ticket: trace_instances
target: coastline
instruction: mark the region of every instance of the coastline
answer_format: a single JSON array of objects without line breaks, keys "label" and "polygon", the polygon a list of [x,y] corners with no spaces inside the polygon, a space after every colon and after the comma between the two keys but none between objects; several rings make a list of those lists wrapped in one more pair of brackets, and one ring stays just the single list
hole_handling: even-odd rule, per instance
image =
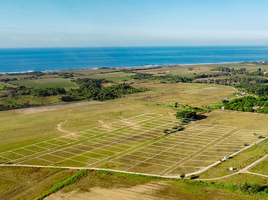
[{"label": "coastline", "polygon": [[[40,71],[41,72],[45,73],[48,72],[57,72],[66,71],[83,70],[90,70],[107,69],[128,69],[133,68],[131,69],[140,68],[148,68],[155,69],[153,68],[171,67],[188,66],[206,65],[224,64],[235,64],[247,62],[264,62],[262,61],[241,61],[237,62],[222,62],[216,63],[201,63],[183,64],[178,64],[160,65],[146,65],[140,66],[122,67],[108,67],[90,68],[86,68],[68,69],[52,70],[48,70]],[[10,72],[0,72],[0,75],[9,74],[19,74],[35,72],[40,72],[38,71],[30,70],[26,71]]]}]

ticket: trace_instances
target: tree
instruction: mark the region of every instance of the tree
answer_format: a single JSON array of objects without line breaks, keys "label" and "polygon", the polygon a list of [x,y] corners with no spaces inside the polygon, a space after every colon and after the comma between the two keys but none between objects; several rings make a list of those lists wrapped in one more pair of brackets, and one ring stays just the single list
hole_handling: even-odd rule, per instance
[{"label": "tree", "polygon": [[178,119],[184,118],[195,119],[197,118],[197,116],[196,112],[192,111],[180,111],[182,112],[177,112],[176,117]]},{"label": "tree", "polygon": [[176,101],[175,106],[176,109],[178,107],[178,103]]},{"label": "tree", "polygon": [[168,134],[169,130],[170,129],[165,129],[162,131],[166,134]]},{"label": "tree", "polygon": [[240,189],[243,193],[247,192],[250,187],[247,183],[246,181],[243,185],[240,185]]},{"label": "tree", "polygon": [[185,174],[182,173],[180,176],[182,180],[183,179],[185,178]]},{"label": "tree", "polygon": [[256,194],[258,192],[261,191],[262,187],[261,185],[254,183],[251,185],[251,187]]}]

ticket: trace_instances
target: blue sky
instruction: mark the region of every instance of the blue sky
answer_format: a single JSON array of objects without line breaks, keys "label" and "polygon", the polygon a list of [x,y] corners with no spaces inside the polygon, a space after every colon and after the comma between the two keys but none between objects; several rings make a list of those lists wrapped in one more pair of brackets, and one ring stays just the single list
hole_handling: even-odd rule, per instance
[{"label": "blue sky", "polygon": [[0,48],[33,47],[88,47],[111,46],[188,46],[233,45],[268,45],[268,11],[268,0],[0,0]]}]

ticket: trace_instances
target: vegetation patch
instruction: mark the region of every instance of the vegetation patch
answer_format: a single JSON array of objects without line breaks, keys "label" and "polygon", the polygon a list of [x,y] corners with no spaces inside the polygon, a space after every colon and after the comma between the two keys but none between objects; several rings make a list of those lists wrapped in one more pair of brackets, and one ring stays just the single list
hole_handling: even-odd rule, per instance
[{"label": "vegetation patch", "polygon": [[266,97],[259,97],[247,96],[245,97],[234,99],[230,101],[224,100],[223,103],[224,109],[231,110],[244,111],[248,112],[263,113],[268,113],[268,98]]},{"label": "vegetation patch", "polygon": [[56,184],[48,190],[48,191],[36,198],[36,200],[44,199],[44,198],[57,191],[65,186],[69,185],[75,182],[88,173],[88,170],[81,170],[74,175],[70,177],[64,181]]},{"label": "vegetation patch", "polygon": [[83,79],[78,78],[75,82],[79,85],[79,89],[70,89],[67,96],[63,96],[62,99],[64,101],[69,101],[85,99],[99,100],[101,101],[113,99],[118,98],[123,95],[135,93],[140,92],[147,91],[147,89],[146,88],[142,88],[138,89],[133,87],[126,83],[113,84],[110,86],[104,86],[105,83],[112,83],[114,82],[104,79],[91,79],[87,78]]}]

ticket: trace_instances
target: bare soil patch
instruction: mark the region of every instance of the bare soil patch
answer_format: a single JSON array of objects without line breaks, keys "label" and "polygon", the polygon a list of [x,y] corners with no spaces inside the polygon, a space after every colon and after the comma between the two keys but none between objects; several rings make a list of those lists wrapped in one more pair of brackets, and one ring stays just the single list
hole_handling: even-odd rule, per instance
[{"label": "bare soil patch", "polygon": [[[161,189],[161,185],[157,183],[150,183],[148,184],[140,185],[129,188],[119,188],[111,189],[96,187],[92,188],[91,187],[89,192],[85,192],[80,190],[77,190],[66,193],[64,193],[60,191],[44,199],[47,200],[59,200],[57,199],[66,200],[79,200],[83,199],[92,200],[112,200],[116,199],[125,200],[141,200],[139,199],[148,200],[156,200],[165,199],[163,198],[160,198],[155,195],[155,191],[159,190]],[[164,198],[166,199],[171,199],[166,197]]]},{"label": "bare soil patch", "polygon": [[71,108],[84,106],[91,105],[101,104],[104,102],[89,101],[91,102],[84,102],[72,103],[68,103],[60,105],[46,106],[38,107],[26,108],[18,110],[18,112],[25,114],[30,114],[39,113],[43,112],[50,111],[58,110],[66,108]]}]

